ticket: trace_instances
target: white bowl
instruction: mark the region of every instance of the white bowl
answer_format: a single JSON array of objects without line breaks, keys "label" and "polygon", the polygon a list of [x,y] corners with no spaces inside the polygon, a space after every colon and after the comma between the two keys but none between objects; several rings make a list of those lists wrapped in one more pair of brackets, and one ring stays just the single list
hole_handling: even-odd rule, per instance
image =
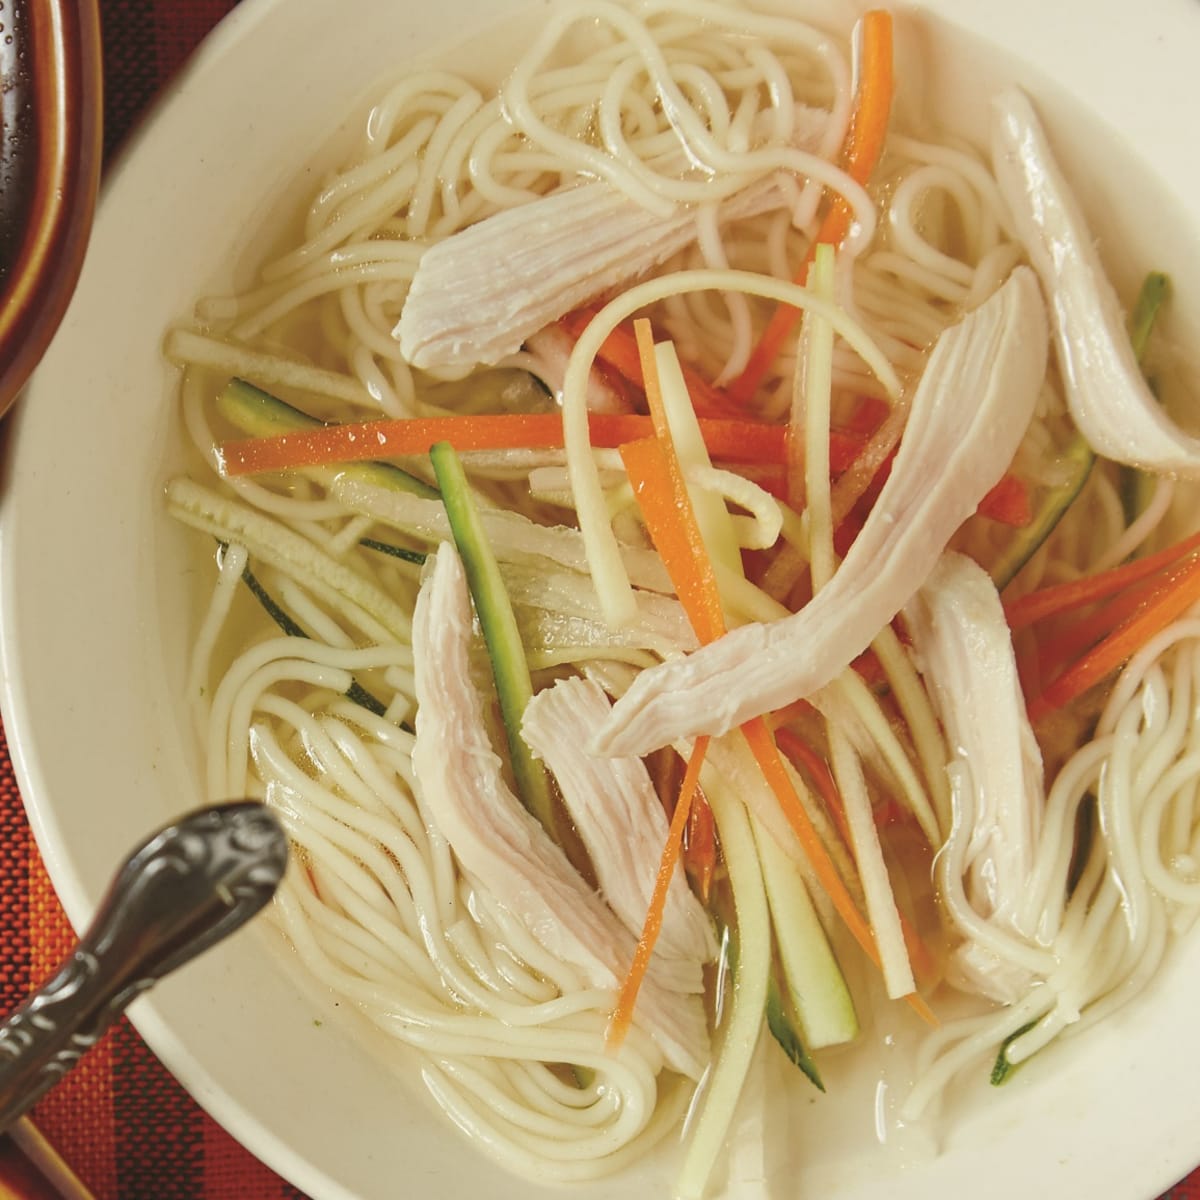
[{"label": "white bowl", "polygon": [[[247,0],[207,43],[109,180],[80,288],[61,332],[12,424],[0,523],[0,649],[8,736],[35,833],[71,921],[85,924],[121,854],[149,829],[200,802],[196,754],[179,697],[184,671],[191,563],[185,535],[166,520],[159,492],[179,451],[170,373],[159,354],[164,325],[256,253],[253,235],[291,178],[369,88],[418,51],[493,19],[520,0],[443,0],[431,5],[374,0]],[[1193,0],[935,0],[901,15],[901,37],[937,65],[923,82],[932,101],[952,95],[955,124],[978,123],[989,84],[1016,77],[1033,93],[1082,192],[1118,281],[1127,291],[1143,269],[1163,266],[1177,278],[1174,330],[1184,344],[1200,345],[1200,164],[1193,125],[1200,108],[1200,6]],[[1041,1195],[1145,1198],[1170,1185],[1200,1159],[1200,1128],[1191,1101],[1200,1064],[1200,1027],[1193,998],[1200,984],[1200,936],[1182,940],[1150,992],[1092,1035],[1069,1042],[1004,1089],[965,1102],[938,1157],[904,1167],[874,1150],[873,1113],[822,1102],[792,1132],[796,1182],[788,1194],[847,1198]],[[316,1021],[321,1011],[250,931],[210,954],[135,1007],[141,1033],[198,1101],[256,1154],[318,1200],[395,1195],[521,1197],[549,1194],[491,1168],[361,1041]],[[589,1196],[667,1196],[670,1169],[659,1165],[579,1193]]]}]

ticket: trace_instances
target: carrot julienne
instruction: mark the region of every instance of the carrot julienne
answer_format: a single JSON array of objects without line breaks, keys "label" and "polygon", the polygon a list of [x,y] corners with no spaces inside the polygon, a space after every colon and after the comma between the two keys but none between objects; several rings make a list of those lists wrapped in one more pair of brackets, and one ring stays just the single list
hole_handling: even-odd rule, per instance
[{"label": "carrot julienne", "polygon": [[683,860],[686,871],[695,878],[701,902],[707,904],[710,895],[716,867],[716,845],[714,819],[711,808],[701,790],[692,798],[683,847]]},{"label": "carrot julienne", "polygon": [[[616,325],[597,351],[597,358],[610,367],[627,382],[639,389],[644,385],[636,336],[622,325]],[[741,409],[722,390],[711,383],[691,366],[681,362],[681,367],[695,410],[700,417],[740,417]],[[560,319],[560,324],[575,339],[595,315],[593,310],[582,309],[568,314]]]},{"label": "carrot julienne", "polygon": [[1014,528],[1023,528],[1032,522],[1033,512],[1029,489],[1026,483],[1017,476],[1006,473],[981,500],[976,510],[979,514]]},{"label": "carrot julienne", "polygon": [[1029,682],[1057,675],[1067,664],[1088,652],[1117,628],[1147,608],[1160,593],[1173,568],[1166,568],[1161,575],[1137,582],[1064,629],[1056,629],[1051,638],[1039,640],[1028,654],[1023,654],[1017,667],[1028,696],[1038,689],[1029,687]]},{"label": "carrot julienne", "polygon": [[[882,151],[890,116],[893,90],[892,17],[887,10],[872,10],[863,15],[859,91],[843,150],[843,167],[855,182],[864,186],[868,182]],[[787,305],[779,305],[741,374],[728,388],[728,393],[738,404],[745,405],[756,391],[800,317],[799,311]],[[805,280],[818,244],[840,245],[849,231],[853,214],[843,196],[835,195],[817,234],[796,274],[797,281]]]},{"label": "carrot julienne", "polygon": [[[502,414],[378,420],[325,426],[270,437],[239,439],[222,443],[219,450],[224,474],[231,477],[306,467],[339,465],[385,458],[426,454],[435,443],[446,440],[459,451],[563,448],[562,417],[556,412],[531,414]],[[701,431],[712,457],[725,461],[783,465],[785,429],[780,425],[745,419],[701,418]],[[589,430],[593,447],[613,448],[649,435],[653,429],[651,417],[635,414],[589,414]],[[848,465],[860,443],[854,436],[844,436],[838,440],[838,461]]]},{"label": "carrot julienne", "polygon": [[1011,631],[1016,632],[1041,619],[1102,600],[1132,584],[1147,578],[1186,555],[1200,549],[1200,532],[1162,550],[1096,575],[1047,587],[1031,593],[1004,607]]},{"label": "carrot julienne", "polygon": [[709,738],[702,736],[696,739],[686,770],[668,832],[648,909],[630,968],[624,980],[606,1034],[606,1043],[611,1050],[619,1047],[631,1025],[638,993],[645,976],[662,923],[668,889],[681,851],[684,829],[688,822],[698,790],[699,775],[707,750]]},{"label": "carrot julienne", "polygon": [[780,749],[809,776],[846,845],[852,844],[843,804],[831,771],[825,760],[801,737],[787,729],[776,729],[775,738]]},{"label": "carrot julienne", "polygon": [[1097,683],[1130,658],[1150,639],[1200,601],[1200,554],[1194,554],[1171,570],[1162,585],[1137,613],[1126,620],[1087,653],[1055,678],[1053,682],[1028,704],[1030,721],[1040,721],[1051,712],[1069,703]]}]

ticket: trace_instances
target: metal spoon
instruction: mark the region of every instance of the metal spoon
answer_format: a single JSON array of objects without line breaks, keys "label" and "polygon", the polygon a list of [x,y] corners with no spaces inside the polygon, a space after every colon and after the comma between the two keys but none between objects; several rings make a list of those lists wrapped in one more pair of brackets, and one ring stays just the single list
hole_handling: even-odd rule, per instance
[{"label": "metal spoon", "polygon": [[132,1001],[169,973],[243,925],[269,902],[286,868],[288,842],[278,821],[263,804],[247,801],[202,809],[159,831],[135,849],[117,873],[89,929],[49,980],[0,1025],[0,1131],[4,1130],[64,1076]]}]

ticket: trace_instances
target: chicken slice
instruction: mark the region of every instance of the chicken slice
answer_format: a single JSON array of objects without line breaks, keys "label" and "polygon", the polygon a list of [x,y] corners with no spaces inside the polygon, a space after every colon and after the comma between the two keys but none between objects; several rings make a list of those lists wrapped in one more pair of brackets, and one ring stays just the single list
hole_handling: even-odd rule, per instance
[{"label": "chicken slice", "polygon": [[1048,344],[1046,312],[1032,270],[1020,266],[989,300],[943,333],[935,345],[913,398],[908,423],[891,473],[857,539],[829,583],[801,611],[773,622],[745,624],[684,658],[669,660],[643,672],[598,731],[592,748],[602,754],[637,755],[698,733],[721,734],[755,716],[810,695],[842,672],[922,585],[952,535],[1006,470],[1032,416],[1045,373]]},{"label": "chicken slice", "polygon": [[944,728],[951,756],[946,768],[952,784],[953,825],[938,861],[940,888],[951,899],[946,910],[965,941],[955,952],[954,965],[974,990],[1007,1003],[1022,995],[1031,973],[997,955],[1005,940],[989,939],[979,921],[1032,940],[1037,930],[1022,926],[1023,901],[1033,873],[1044,804],[1042,755],[1029,722],[1018,678],[1009,627],[996,589],[989,575],[970,558],[953,553],[946,554],[905,610],[915,656]]},{"label": "chicken slice", "polygon": [[[406,361],[421,369],[492,364],[517,351],[528,337],[589,300],[651,270],[696,239],[696,220],[692,209],[682,206],[666,218],[644,209],[607,183],[589,181],[496,214],[430,247],[422,256],[395,332]],[[783,206],[789,194],[775,177],[756,181],[721,204],[721,220],[738,220]]]},{"label": "chicken slice", "polygon": [[[521,730],[526,742],[554,774],[566,806],[591,858],[602,894],[614,912],[635,936],[640,936],[670,824],[646,767],[640,758],[603,758],[587,754],[586,746],[591,733],[610,711],[610,702],[598,684],[581,678],[564,679],[535,695],[527,707]],[[679,871],[675,873],[669,888],[655,954],[704,962],[714,959],[717,948],[711,922]]]},{"label": "chicken slice", "polygon": [[1133,351],[1120,303],[1100,260],[1095,241],[1055,159],[1032,104],[1023,93],[1011,89],[994,102],[993,133],[993,167],[1003,195],[1050,302],[1062,375],[1070,414],[1093,450],[1110,459],[1154,472],[1200,477],[1200,440],[1177,427],[1149,389]]},{"label": "chicken slice", "polygon": [[[471,606],[462,564],[452,543],[442,544],[419,594],[413,621],[414,663],[418,704],[413,765],[425,810],[448,842],[464,872],[518,918],[546,950],[579,969],[593,986],[616,989],[632,958],[635,939],[572,867],[565,855],[504,782],[500,761],[488,740],[480,696],[470,677],[469,651],[473,632]],[[709,1058],[708,1034],[700,993],[703,985],[699,960],[686,963],[653,963],[639,999],[634,1021],[656,1040],[669,1066],[683,1074],[698,1079]]]}]

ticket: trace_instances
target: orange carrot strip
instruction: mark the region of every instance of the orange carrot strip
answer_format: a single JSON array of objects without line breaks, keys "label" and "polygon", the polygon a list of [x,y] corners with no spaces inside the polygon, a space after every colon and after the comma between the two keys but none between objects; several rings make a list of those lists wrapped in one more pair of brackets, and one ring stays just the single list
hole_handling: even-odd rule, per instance
[{"label": "orange carrot strip", "polygon": [[1097,683],[1130,658],[1149,640],[1200,600],[1200,555],[1194,555],[1174,570],[1154,598],[1137,614],[1126,621],[1057,678],[1027,706],[1031,721],[1040,720],[1054,710],[1067,704]]},{"label": "orange carrot strip", "polygon": [[812,716],[818,712],[809,701],[801,699],[771,712],[768,717],[769,725],[774,730],[798,720]]},{"label": "orange carrot strip", "polygon": [[886,466],[888,470],[907,422],[908,402],[900,401],[871,436],[860,454],[834,485],[831,492],[832,517],[835,528],[841,525],[862,498],[877,481],[882,484],[881,472]]},{"label": "orange carrot strip", "polygon": [[1064,629],[1056,629],[1052,636],[1039,640],[1018,662],[1018,672],[1023,681],[1040,679],[1056,675],[1070,662],[1094,648],[1101,640],[1147,607],[1160,593],[1172,570],[1167,567],[1162,574],[1133,584],[1094,611],[1076,620]]},{"label": "orange carrot strip", "polygon": [[[649,322],[641,319],[634,323],[645,389],[656,435],[621,447],[622,457],[652,537],[657,526],[663,542],[658,548],[694,630],[702,642],[714,640],[724,632],[725,622],[712,565],[707,555],[671,438],[661,395]],[[622,986],[606,1037],[610,1047],[619,1045],[632,1022],[636,1002],[661,926],[666,897],[709,739],[703,736],[696,739],[672,820],[652,898],[631,965]],[[677,581],[676,571],[692,585],[682,590]],[[638,467],[646,467],[650,473],[642,474]]]},{"label": "orange carrot strip", "polygon": [[1200,532],[1160,551],[1096,575],[1040,589],[1005,606],[1006,615],[1011,629],[1015,632],[1045,617],[1098,601],[1154,574],[1162,568],[1200,548]]},{"label": "orange carrot strip", "polygon": [[807,742],[794,733],[785,729],[777,729],[774,734],[779,748],[808,774],[846,845],[853,845],[841,796],[828,764]]},{"label": "orange carrot strip", "polygon": [[[222,443],[220,453],[225,475],[235,476],[313,466],[337,465],[391,457],[425,454],[438,441],[449,441],[458,451],[520,449],[558,449],[563,447],[562,418],[557,412],[530,414],[504,414],[397,419],[324,426],[271,437],[242,439]],[[752,420],[704,418],[699,423],[711,456],[719,460],[777,465],[784,461],[784,427]],[[610,449],[652,433],[653,425],[649,417],[633,414],[590,414],[589,425],[592,445]]]},{"label": "orange carrot strip", "polygon": [[714,819],[711,808],[702,791],[698,791],[692,798],[683,847],[683,859],[685,870],[695,879],[701,901],[707,905],[716,869],[716,843]]},{"label": "orange carrot strip", "polygon": [[1022,479],[1006,473],[1000,480],[982,499],[976,510],[980,515],[1015,528],[1022,528],[1029,525],[1034,517],[1028,485]]},{"label": "orange carrot strip", "polygon": [[[597,352],[597,358],[614,370],[626,380],[640,388],[643,380],[639,352],[635,336],[623,325],[619,325],[609,334]],[[701,417],[736,418],[741,416],[742,408],[732,402],[725,392],[708,381],[694,367],[681,362],[681,368],[695,412]],[[567,315],[560,320],[562,327],[576,340],[595,315],[595,310],[581,309]]]},{"label": "orange carrot strip", "polygon": [[[844,170],[861,186],[868,182],[881,153],[890,116],[893,91],[892,18],[887,10],[871,10],[862,19],[860,85],[842,156]],[[785,341],[794,329],[800,315],[797,309],[782,304],[777,307],[743,371],[727,390],[738,404],[746,404],[758,388]],[[818,244],[840,245],[848,232],[853,214],[843,196],[835,195],[817,234],[795,276],[798,283],[805,280]]]},{"label": "orange carrot strip", "polygon": [[672,818],[647,912],[631,965],[623,982],[606,1034],[606,1044],[611,1050],[619,1047],[630,1027],[639,991],[648,969],[654,946],[660,933],[668,890],[680,852],[683,833],[697,791],[700,771],[707,751],[709,739],[702,735],[695,740]]},{"label": "orange carrot strip", "polygon": [[[678,459],[665,453],[658,440],[652,437],[621,445],[620,453],[646,526],[675,587],[677,596],[701,644],[715,640],[725,632],[726,626],[713,571],[698,526],[680,516],[675,498],[674,485],[684,486]],[[696,547],[705,552],[702,559],[695,558]]]}]

